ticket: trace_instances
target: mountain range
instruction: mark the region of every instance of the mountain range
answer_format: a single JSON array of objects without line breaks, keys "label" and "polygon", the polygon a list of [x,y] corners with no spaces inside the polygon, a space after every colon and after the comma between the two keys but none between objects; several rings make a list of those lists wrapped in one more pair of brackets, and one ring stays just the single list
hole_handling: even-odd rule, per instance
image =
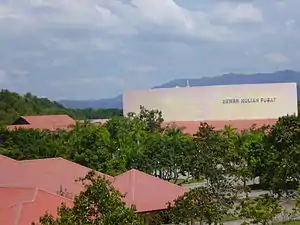
[{"label": "mountain range", "polygon": [[[187,79],[189,82],[189,86],[206,86],[223,85],[246,84],[272,83],[282,83],[293,82],[297,83],[298,89],[298,100],[300,96],[300,89],[299,91],[300,83],[300,73],[292,70],[283,70],[270,73],[241,74],[235,73],[230,73],[219,76],[213,77],[194,78],[188,79],[189,78],[181,79],[176,79],[152,88],[170,88],[178,86],[182,87],[187,85]],[[76,108],[80,109],[87,108],[122,108],[122,94],[113,98],[94,100],[61,100],[60,103],[69,108]]]}]

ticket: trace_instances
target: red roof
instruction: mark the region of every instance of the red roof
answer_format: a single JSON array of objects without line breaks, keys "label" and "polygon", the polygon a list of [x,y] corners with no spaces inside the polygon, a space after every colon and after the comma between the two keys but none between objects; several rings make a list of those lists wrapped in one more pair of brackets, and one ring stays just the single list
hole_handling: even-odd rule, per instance
[{"label": "red roof", "polygon": [[36,188],[0,187],[0,224],[11,225],[29,225],[33,222],[39,222],[39,218],[44,215],[46,211],[55,217],[57,214],[57,208],[63,203],[70,207],[73,205],[72,201],[65,198],[52,193],[47,192],[43,190]]},{"label": "red roof", "polygon": [[173,126],[177,127],[182,128],[184,133],[193,134],[197,133],[199,126],[201,122],[205,122],[212,126],[217,130],[221,130],[225,128],[225,126],[230,126],[237,129],[238,133],[239,132],[243,130],[251,128],[252,126],[256,126],[257,128],[261,127],[265,125],[273,125],[279,120],[275,119],[259,119],[255,120],[239,120],[219,121],[184,121],[164,122],[163,125],[164,127],[169,126]]},{"label": "red roof", "polygon": [[65,129],[69,128],[77,123],[77,122],[67,115],[40,115],[38,116],[24,116],[20,117],[17,121],[22,120],[28,124],[21,123],[19,124],[14,123],[14,125],[10,125],[6,127],[10,130],[21,128],[36,129],[46,129],[50,130]]},{"label": "red roof", "polygon": [[118,189],[121,193],[126,194],[125,200],[128,205],[135,205],[138,212],[149,212],[154,211],[163,210],[167,208],[167,203],[172,202],[187,191],[187,189],[147,174],[134,169],[133,169],[115,177],[114,187]]},{"label": "red roof", "polygon": [[[32,199],[32,191],[27,191],[33,187],[44,192],[49,192],[55,195],[61,190],[65,190],[72,195],[66,197],[71,198],[78,194],[83,188],[80,182],[74,180],[86,176],[90,169],[61,158],[56,158],[33,160],[18,161],[0,155],[0,187],[11,188],[8,190],[2,188],[2,195],[7,197],[4,201],[0,200],[0,218],[2,210],[13,218],[16,214],[15,210],[19,207],[18,202],[29,201],[28,199]],[[173,201],[179,196],[184,194],[187,190],[184,188],[147,174],[136,170],[130,170],[114,178],[105,174],[99,173],[112,182],[113,186],[122,193],[127,195],[124,201],[129,205],[135,205],[138,212],[148,212],[162,210],[167,208],[167,203]],[[47,208],[46,201],[41,201],[45,205],[37,206],[28,206],[29,211],[36,215],[42,211],[44,212]],[[4,223],[0,219],[0,224],[11,224],[9,221]],[[8,194],[12,189],[15,194]],[[16,205],[9,208],[8,205]],[[17,189],[14,187],[22,187]],[[38,209],[33,208],[38,207]]]},{"label": "red roof", "polygon": [[[80,182],[76,182],[75,180],[86,175],[91,169],[69,161],[61,158],[46,159],[18,161],[6,157],[0,156],[0,186],[12,186],[31,187],[35,187],[43,189],[53,193],[58,193],[61,189],[64,190],[66,189],[68,193],[73,196],[79,193],[84,188]],[[104,176],[104,177],[109,180],[113,182],[114,178],[108,175],[99,172],[100,175]]]},{"label": "red roof", "polygon": [[[20,162],[26,170],[37,170],[43,176],[51,178],[50,180],[42,179],[35,186],[39,187],[43,187],[43,189],[53,192],[58,191],[61,185],[63,189],[67,189],[67,191],[75,195],[82,191],[82,186],[80,182],[74,182],[79,178],[86,177],[87,173],[91,171],[91,169],[62,158],[45,158],[47,159],[27,160],[20,161]],[[114,179],[114,177],[98,172],[96,173],[101,176],[112,182]],[[54,186],[51,184],[55,184]]]}]

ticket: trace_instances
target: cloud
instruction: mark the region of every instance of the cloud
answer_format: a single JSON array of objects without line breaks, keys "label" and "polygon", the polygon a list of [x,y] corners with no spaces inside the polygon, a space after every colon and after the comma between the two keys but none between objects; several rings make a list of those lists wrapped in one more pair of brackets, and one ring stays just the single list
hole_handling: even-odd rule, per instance
[{"label": "cloud", "polygon": [[[33,32],[39,30],[46,28],[54,33],[59,29],[78,29],[93,31],[100,31],[105,29],[105,35],[133,35],[137,34],[138,30],[147,30],[158,26],[163,32],[166,29],[175,33],[202,39],[215,39],[219,40],[231,34],[227,27],[210,23],[208,14],[203,11],[190,11],[177,5],[173,0],[132,0],[129,5],[126,1],[109,0],[104,0],[100,1],[92,0],[79,1],[75,4],[70,0],[38,0],[33,1],[17,0],[13,0],[1,7],[15,15],[11,20],[6,22],[15,25],[14,31],[10,35],[20,34],[24,29],[24,25]],[[6,13],[6,17],[12,14]]]},{"label": "cloud", "polygon": [[7,77],[6,71],[2,70],[0,70],[0,83],[4,83]]},{"label": "cloud", "polygon": [[154,66],[151,65],[141,64],[140,65],[136,65],[130,68],[130,72],[131,71],[142,74],[150,73],[156,71],[158,68]]},{"label": "cloud", "polygon": [[9,71],[1,69],[0,70],[0,84],[3,88],[15,90],[20,88],[20,86],[25,85],[27,81],[27,77],[28,73],[26,71],[18,70],[13,70]]},{"label": "cloud", "polygon": [[267,54],[264,57],[270,62],[276,64],[284,64],[289,62],[290,60],[289,58],[282,54],[278,52],[271,52]]},{"label": "cloud", "polygon": [[69,0],[0,0],[0,71],[0,88],[11,88],[16,91],[24,92],[28,91],[55,99],[66,98],[74,98],[83,99],[109,97],[119,94],[125,89],[148,88],[178,78],[187,78],[218,75],[227,72],[239,71],[244,73],[277,70],[279,64],[283,67],[287,65],[294,69],[300,69],[298,65],[295,50],[300,48],[299,0],[267,0],[263,1],[233,0],[83,0],[77,1]]},{"label": "cloud", "polygon": [[224,1],[226,2],[221,2],[216,5],[212,12],[213,16],[213,18],[220,22],[222,21],[226,23],[251,23],[262,22],[263,20],[263,15],[262,11],[258,8],[254,7],[252,3],[236,1],[232,2],[228,2]]}]

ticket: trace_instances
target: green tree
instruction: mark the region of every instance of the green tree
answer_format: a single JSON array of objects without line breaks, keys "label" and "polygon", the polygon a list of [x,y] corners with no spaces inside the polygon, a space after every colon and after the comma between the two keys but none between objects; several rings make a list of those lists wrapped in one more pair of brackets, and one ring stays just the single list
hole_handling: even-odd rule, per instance
[{"label": "green tree", "polygon": [[166,128],[163,134],[159,133],[153,133],[148,135],[148,139],[144,142],[144,149],[137,159],[136,162],[135,167],[140,170],[147,172],[161,178],[165,180],[173,180],[176,182],[180,174],[185,174],[185,169],[187,166],[187,157],[193,145],[193,142],[191,138],[184,134],[183,134],[181,130],[176,128]]},{"label": "green tree", "polygon": [[204,187],[200,187],[185,193],[185,195],[180,197],[176,200],[174,204],[169,203],[169,207],[168,208],[171,221],[176,224],[180,224],[183,223],[188,224],[191,222],[199,222],[209,224],[221,224],[225,216],[230,214],[230,210],[233,205],[233,201],[225,195],[217,195],[212,189]]},{"label": "green tree", "polygon": [[140,112],[139,114],[129,113],[128,117],[135,117],[139,119],[140,121],[144,121],[146,123],[146,127],[147,131],[151,132],[156,131],[162,131],[162,127],[161,126],[164,121],[163,117],[162,116],[162,112],[158,110],[149,110],[144,107],[145,106],[140,106]]},{"label": "green tree", "polygon": [[125,170],[125,165],[111,163],[115,160],[114,156],[116,149],[112,149],[112,140],[109,133],[105,127],[101,126],[87,125],[77,124],[77,126],[72,129],[65,138],[66,138],[66,145],[69,151],[68,150],[69,155],[66,157],[75,162],[95,170],[112,175],[114,175]]},{"label": "green tree", "polygon": [[262,162],[264,166],[264,173],[260,179],[268,186],[276,193],[280,196],[283,191],[287,191],[290,187],[289,188],[289,183],[294,183],[296,187],[300,178],[300,138],[299,140],[300,132],[300,117],[292,116],[284,116],[286,117],[279,118],[278,122],[273,126],[270,129],[269,133],[266,137],[265,142],[265,147],[266,151],[263,157]]},{"label": "green tree", "polygon": [[[265,136],[265,128],[257,128],[253,126],[250,128],[239,133],[236,132],[236,130],[230,127],[226,127],[221,133],[222,137],[227,143],[227,151],[224,156],[228,162],[232,162],[226,164],[227,166],[226,171],[230,174],[241,188],[241,191],[248,193],[250,190],[247,185],[247,181],[254,178],[259,175],[261,175],[262,167],[261,160],[263,155],[265,154],[264,151],[263,141]],[[240,183],[243,185],[239,185]]]},{"label": "green tree", "polygon": [[248,198],[243,201],[242,202],[241,207],[240,216],[244,218],[249,219],[249,221],[243,223],[246,224],[260,224],[264,225],[271,224],[273,220],[276,216],[282,212],[282,208],[279,203],[277,199],[267,194],[254,198],[255,199],[250,199]]},{"label": "green tree", "polygon": [[224,137],[222,136],[220,131],[215,131],[215,129],[206,123],[201,123],[199,127],[199,131],[194,135],[195,147],[191,151],[189,155],[189,165],[187,169],[194,178],[198,179],[202,177],[206,179],[209,186],[214,189],[215,192],[224,191],[227,189],[233,189],[233,180],[230,176],[227,169],[230,167],[231,163],[228,156],[228,143]]},{"label": "green tree", "polygon": [[47,213],[39,219],[42,225],[143,225],[143,218],[132,209],[135,207],[128,208],[122,200],[124,196],[121,195],[110,183],[110,182],[100,177],[95,176],[95,172],[90,172],[86,177],[80,180],[84,185],[85,189],[74,199],[74,205],[71,209],[63,205],[58,209],[58,218],[55,218]]}]

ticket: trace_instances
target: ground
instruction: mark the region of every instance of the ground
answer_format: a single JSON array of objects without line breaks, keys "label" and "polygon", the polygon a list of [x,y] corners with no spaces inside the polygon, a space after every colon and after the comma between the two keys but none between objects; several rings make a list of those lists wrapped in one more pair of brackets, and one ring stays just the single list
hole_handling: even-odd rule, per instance
[{"label": "ground", "polygon": [[282,223],[278,223],[277,225],[284,225],[282,224],[287,225],[300,225],[300,220],[296,220],[294,221],[290,221]]}]

